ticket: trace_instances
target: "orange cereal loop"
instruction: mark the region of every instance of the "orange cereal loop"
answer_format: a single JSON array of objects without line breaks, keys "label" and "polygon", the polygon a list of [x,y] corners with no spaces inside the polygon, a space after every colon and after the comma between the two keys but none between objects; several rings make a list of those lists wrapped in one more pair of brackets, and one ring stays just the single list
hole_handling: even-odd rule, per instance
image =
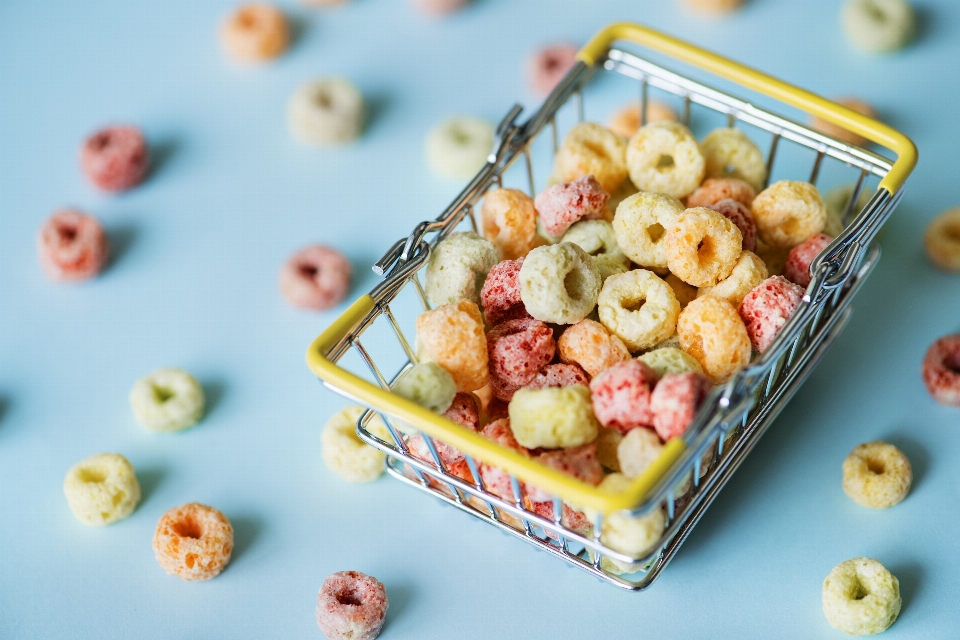
[{"label": "orange cereal loop", "polygon": [[500,189],[490,190],[484,197],[481,209],[481,223],[483,236],[494,244],[501,252],[505,260],[514,260],[525,256],[533,246],[536,233],[536,212],[533,201],[528,195],[518,189]]},{"label": "orange cereal loop", "polygon": [[723,215],[710,209],[703,207],[685,210],[672,223],[665,233],[665,252],[669,269],[683,281],[697,287],[713,286],[730,275],[742,252],[742,234],[735,224]]},{"label": "orange cereal loop", "polygon": [[721,178],[708,178],[686,199],[686,206],[691,208],[700,207],[709,207],[725,199],[733,199],[750,209],[756,194],[755,189],[747,182],[738,178],[725,177]]},{"label": "orange cereal loop", "polygon": [[231,523],[219,510],[197,503],[190,503],[168,510],[158,522],[153,539],[153,549],[158,563],[170,575],[175,575],[186,581],[208,580],[218,575],[229,562],[233,548],[234,534]]},{"label": "orange cereal loop", "polygon": [[263,61],[277,57],[287,49],[289,42],[289,30],[286,18],[278,8],[269,4],[248,4],[239,6],[224,22],[221,29],[221,40],[225,49],[233,58],[243,61]]},{"label": "orange cereal loop", "polygon": [[690,302],[680,314],[677,324],[677,331],[682,349],[694,358],[702,367],[707,376],[715,383],[723,383],[749,363],[751,355],[751,342],[745,326],[736,308],[726,300],[709,295]]},{"label": "orange cereal loop", "polygon": [[592,377],[616,363],[630,359],[630,353],[620,338],[612,334],[600,323],[590,319],[584,319],[566,329],[556,342],[561,362],[578,364]]},{"label": "orange cereal loop", "polygon": [[450,373],[456,383],[458,392],[476,391],[488,383],[488,356],[483,320],[478,306],[470,301],[462,300],[454,304],[440,306],[419,316],[416,321],[417,339],[430,358]]},{"label": "orange cereal loop", "polygon": [[743,251],[737,263],[729,276],[714,286],[701,288],[696,292],[695,297],[713,296],[725,299],[738,308],[745,297],[768,277],[768,271],[766,265],[760,257],[749,251]]},{"label": "orange cereal loop", "polygon": [[569,131],[555,157],[553,176],[559,183],[567,183],[588,175],[593,175],[603,190],[609,193],[615,192],[627,178],[626,151],[626,142],[618,135],[599,124],[584,122],[575,126]]},{"label": "orange cereal loop", "polygon": [[758,241],[755,254],[763,261],[767,268],[768,276],[778,275],[782,274],[787,260],[789,256],[790,249],[784,248],[775,248],[765,244],[761,241]]},{"label": "orange cereal loop", "polygon": [[669,273],[664,279],[667,284],[672,288],[681,308],[685,308],[687,304],[698,296],[698,288],[688,284],[672,273]]},{"label": "orange cereal loop", "polygon": [[789,249],[822,232],[826,223],[826,208],[817,189],[811,183],[785,180],[774,183],[757,195],[752,204],[752,211],[760,239],[770,247],[780,249]]},{"label": "orange cereal loop", "polygon": [[[641,104],[637,102],[626,105],[612,115],[608,122],[609,129],[626,138],[632,137],[641,126]],[[646,111],[646,123],[668,120],[677,121],[678,117],[676,111],[665,103],[655,100],[648,100]]]},{"label": "orange cereal loop", "polygon": [[[870,141],[856,133],[837,125],[817,117],[811,118],[811,127],[820,132],[857,146],[864,146],[869,145]],[[877,113],[871,105],[863,101],[856,98],[837,98],[833,101],[858,113],[874,119],[877,117]]]},{"label": "orange cereal loop", "polygon": [[960,272],[960,207],[947,211],[937,216],[928,226],[925,232],[924,239],[925,248],[928,256],[935,266],[945,271]]}]

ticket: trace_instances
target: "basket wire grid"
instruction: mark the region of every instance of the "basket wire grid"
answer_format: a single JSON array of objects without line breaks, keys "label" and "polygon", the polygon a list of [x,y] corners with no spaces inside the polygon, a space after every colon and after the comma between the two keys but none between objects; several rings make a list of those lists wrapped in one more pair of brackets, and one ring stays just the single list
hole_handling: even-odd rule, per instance
[{"label": "basket wire grid", "polygon": [[[486,165],[436,220],[420,222],[409,236],[396,242],[372,268],[385,279],[311,344],[307,361],[328,388],[371,408],[358,419],[358,436],[386,454],[389,474],[621,588],[640,591],[653,583],[737,467],[806,378],[849,319],[851,300],[879,259],[879,247],[871,242],[902,197],[902,184],[916,160],[910,140],[870,120],[865,128],[841,107],[827,103],[834,120],[843,115],[873,139],[882,138],[901,155],[896,163],[863,148],[852,146],[610,45],[624,36],[706,68],[721,63],[729,66],[715,71],[748,87],[758,79],[733,75],[729,69],[756,74],[765,93],[777,81],[637,25],[615,25],[600,33],[581,53],[581,59],[528,121],[518,123],[521,107],[516,104],[496,128],[495,145]],[[579,122],[586,120],[585,88],[599,72],[625,77],[635,84],[643,115],[652,89],[682,103],[682,121],[689,125],[696,110],[722,115],[730,127],[745,127],[768,134],[767,174],[773,173],[778,158],[790,144],[809,155],[807,174],[793,177],[817,184],[828,164],[843,172],[855,184],[842,217],[845,229],[811,266],[812,280],[799,307],[767,351],[708,396],[687,432],[669,441],[661,457],[621,495],[610,495],[523,458],[389,393],[390,386],[417,361],[416,353],[389,304],[411,286],[423,311],[431,308],[418,277],[432,247],[463,224],[476,230],[475,207],[486,191],[520,175],[521,187],[536,195],[533,144],[547,130],[555,153],[559,142],[558,112],[570,104]],[[660,539],[642,554],[629,555],[608,547],[601,538],[604,517],[619,509],[638,517],[663,508],[667,522]],[[405,364],[389,380],[360,339],[381,317],[385,319]],[[509,470],[514,496],[508,501],[486,490],[478,471],[479,459]],[[435,437],[464,451],[473,481],[458,477],[445,468],[434,442]],[[554,493],[552,519],[536,514],[525,506],[523,481]],[[563,504],[591,506],[592,532],[582,536],[561,523]],[[431,461],[412,456],[394,420],[402,420],[421,429]],[[352,348],[370,373],[372,384],[339,367],[337,362]],[[392,440],[383,440],[368,429],[375,414],[383,418]],[[872,198],[857,212],[860,195],[874,188]]]}]

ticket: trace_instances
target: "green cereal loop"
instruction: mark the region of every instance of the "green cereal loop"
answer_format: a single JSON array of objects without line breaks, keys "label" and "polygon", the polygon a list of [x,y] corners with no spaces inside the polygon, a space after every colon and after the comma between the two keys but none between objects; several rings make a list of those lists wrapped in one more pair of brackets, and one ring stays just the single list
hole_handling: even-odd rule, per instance
[{"label": "green cereal loop", "polygon": [[850,635],[872,635],[884,631],[896,620],[902,605],[898,580],[878,561],[870,558],[859,557],[837,564],[824,581],[822,591],[822,604],[825,617],[832,627]]},{"label": "green cereal loop", "polygon": [[690,355],[678,348],[672,347],[663,347],[640,355],[637,359],[654,369],[660,378],[667,374],[678,374],[692,372],[703,374],[703,370],[700,364]]},{"label": "green cereal loop", "polygon": [[598,436],[599,424],[593,413],[589,388],[583,385],[539,389],[521,388],[515,394],[508,407],[511,428],[517,443],[529,449],[571,447],[591,442]]},{"label": "green cereal loop", "polygon": [[847,35],[856,46],[869,53],[879,53],[892,52],[905,46],[911,39],[915,32],[916,20],[912,6],[904,0],[850,0],[844,6],[841,14],[843,26]]},{"label": "green cereal loop", "polygon": [[616,236],[611,223],[605,220],[582,220],[573,224],[562,237],[562,242],[570,242],[579,246],[592,257],[601,274],[601,282],[605,281],[609,276],[629,271],[630,262],[617,243]]},{"label": "green cereal loop", "polygon": [[451,374],[435,362],[424,362],[411,367],[397,382],[391,390],[396,394],[419,405],[435,413],[441,414],[447,410],[451,405],[457,392],[456,384]]},{"label": "green cereal loop", "polygon": [[68,471],[64,480],[63,490],[73,515],[84,524],[91,526],[104,526],[125,518],[133,513],[141,497],[141,490],[132,465],[124,456],[114,453],[104,453],[89,457],[77,463]]},{"label": "green cereal loop", "polygon": [[135,418],[139,424],[152,431],[177,431],[195,425],[204,415],[205,398],[203,388],[197,380],[186,371],[174,368],[163,368],[155,371],[136,382],[129,394],[129,399]]},{"label": "green cereal loop", "polygon": [[590,256],[577,245],[567,242],[535,248],[526,257],[520,270],[521,299],[529,313],[535,318],[544,322],[559,324],[574,324],[588,316],[595,306],[602,284],[600,271]]},{"label": "green cereal loop", "polygon": [[479,294],[486,276],[490,269],[500,261],[500,255],[495,245],[472,231],[453,233],[442,241],[432,250],[425,271],[425,292],[430,301],[436,305],[454,304],[462,300],[468,300],[480,304]]}]

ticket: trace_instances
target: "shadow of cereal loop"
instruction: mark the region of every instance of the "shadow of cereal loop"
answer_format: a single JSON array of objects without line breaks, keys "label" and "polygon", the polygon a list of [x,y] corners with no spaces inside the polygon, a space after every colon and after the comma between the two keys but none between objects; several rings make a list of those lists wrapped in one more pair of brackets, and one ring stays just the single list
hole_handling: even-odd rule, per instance
[{"label": "shadow of cereal loop", "polygon": [[162,482],[167,472],[165,469],[158,467],[139,468],[136,472],[137,479],[141,489],[141,499],[140,504],[141,506],[148,501],[157,488]]},{"label": "shadow of cereal loop", "polygon": [[231,559],[231,564],[235,564],[239,560],[246,555],[251,546],[262,533],[265,521],[260,517],[253,514],[244,514],[236,516],[228,515],[234,530],[234,547]]},{"label": "shadow of cereal loop", "polygon": [[205,401],[204,420],[221,405],[227,392],[227,386],[224,380],[220,378],[208,378],[202,380],[201,384],[204,391]]}]

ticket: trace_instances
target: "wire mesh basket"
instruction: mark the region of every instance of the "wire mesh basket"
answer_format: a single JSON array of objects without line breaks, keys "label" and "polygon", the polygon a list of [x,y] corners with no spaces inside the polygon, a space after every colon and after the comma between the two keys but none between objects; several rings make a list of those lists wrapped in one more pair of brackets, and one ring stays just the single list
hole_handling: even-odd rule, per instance
[{"label": "wire mesh basket", "polygon": [[[908,138],[880,123],[756,71],[640,25],[616,24],[602,30],[581,51],[576,65],[530,118],[520,122],[521,106],[515,105],[497,127],[494,149],[483,168],[437,219],[418,223],[409,237],[398,240],[373,268],[384,280],[362,297],[312,343],[307,353],[308,365],[329,389],[371,408],[358,420],[357,433],[364,441],[386,453],[389,474],[621,588],[639,591],[652,584],[679,548],[717,494],[816,365],[850,317],[850,302],[879,259],[879,247],[872,241],[901,198],[903,185],[916,163],[916,149]],[[536,168],[556,151],[565,116],[573,123],[585,121],[587,90],[608,76],[618,78],[628,92],[620,98],[639,99],[643,115],[652,94],[677,103],[683,123],[695,126],[699,119],[742,129],[766,148],[768,176],[780,173],[818,185],[830,181],[853,184],[841,217],[845,228],[811,265],[812,280],[797,310],[768,349],[723,385],[714,387],[684,435],[668,440],[659,458],[621,492],[596,488],[505,448],[391,393],[390,386],[418,360],[396,311],[401,296],[413,297],[417,314],[430,308],[417,274],[438,242],[462,226],[476,229],[475,208],[488,189],[509,185],[537,194],[537,180],[550,174]],[[613,45],[627,40],[658,56],[675,60],[775,101],[778,106],[798,109],[853,131],[896,155],[895,161],[841,141]],[[604,543],[604,518],[642,517],[659,508],[667,522],[659,539],[640,554],[625,554]],[[506,500],[486,490],[478,470],[480,460],[509,472],[514,500]],[[449,471],[438,455],[435,438],[464,452],[472,478]],[[396,424],[397,419],[421,430],[432,461],[412,456]],[[524,482],[553,495],[552,517],[538,516],[524,499]],[[564,505],[574,505],[590,515],[592,531],[581,535],[561,521]],[[367,427],[377,413],[384,419],[391,438],[380,438]],[[398,369],[392,379],[383,373],[388,365]],[[376,345],[376,359],[361,339]]]}]

